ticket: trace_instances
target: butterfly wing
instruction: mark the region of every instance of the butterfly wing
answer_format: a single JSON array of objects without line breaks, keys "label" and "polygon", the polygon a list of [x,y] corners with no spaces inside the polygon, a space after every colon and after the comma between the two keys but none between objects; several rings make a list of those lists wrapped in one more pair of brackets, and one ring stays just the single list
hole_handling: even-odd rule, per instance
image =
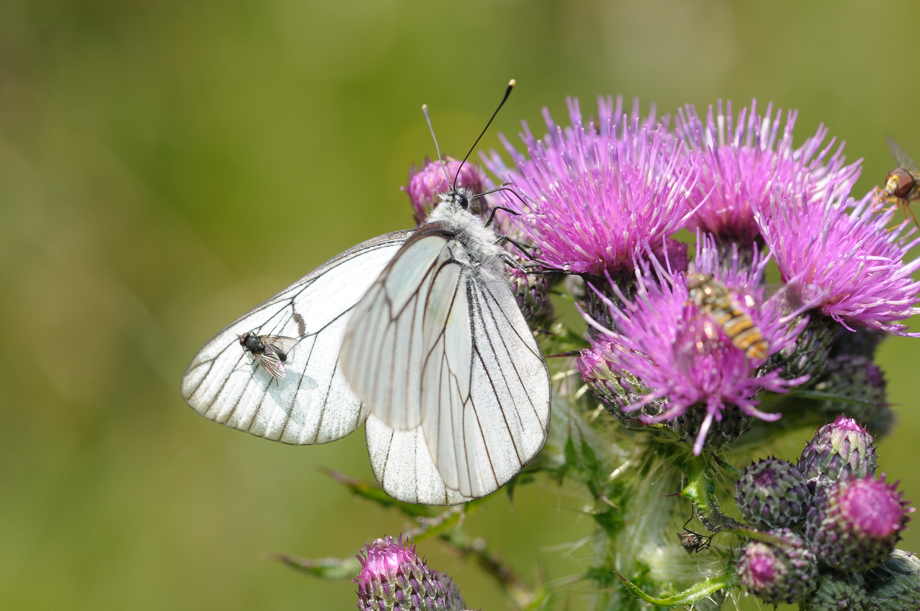
[{"label": "butterfly wing", "polygon": [[387,426],[384,422],[372,414],[368,417],[365,427],[368,451],[375,476],[381,487],[392,497],[405,502],[432,505],[455,505],[471,500],[446,487],[431,458],[421,427],[406,431],[397,431]]},{"label": "butterfly wing", "polygon": [[[442,312],[428,312],[426,307],[433,283],[439,276],[449,255],[444,252],[453,236],[440,222],[421,226],[403,246],[356,307],[348,326],[340,357],[342,369],[350,385],[362,402],[371,407],[374,414],[392,428],[402,431],[417,428],[421,422],[421,374],[424,349],[422,327],[426,315],[442,316]],[[443,310],[444,302],[431,303],[431,309]]]},{"label": "butterfly wing", "polygon": [[514,477],[542,448],[549,428],[551,383],[545,360],[505,279],[485,276],[473,268],[462,268],[459,273],[450,310],[442,331],[426,330],[426,339],[431,337],[425,366],[422,401],[423,411],[422,426],[431,455],[445,484],[466,497],[480,497],[492,492]]},{"label": "butterfly wing", "polygon": [[419,229],[403,247],[355,310],[342,347],[342,368],[353,389],[384,425],[418,441],[418,426],[439,476],[432,490],[420,492],[414,487],[400,487],[398,478],[379,478],[389,468],[380,463],[385,453],[371,451],[371,461],[383,489],[396,498],[441,496],[440,484],[468,499],[487,495],[511,479],[542,447],[549,425],[550,380],[546,364],[504,277],[493,277],[463,263],[466,259],[452,233],[439,223],[430,223]]},{"label": "butterfly wing", "polygon": [[[264,438],[300,445],[330,442],[345,436],[361,425],[368,414],[346,383],[339,366],[339,353],[348,320],[354,307],[411,233],[403,230],[372,239],[342,253],[319,267],[303,278],[230,324],[203,347],[193,359],[182,380],[181,393],[191,407],[207,418]],[[273,384],[271,374],[250,366],[250,354],[241,349],[238,337],[246,331],[298,340],[285,367],[285,379]]]}]

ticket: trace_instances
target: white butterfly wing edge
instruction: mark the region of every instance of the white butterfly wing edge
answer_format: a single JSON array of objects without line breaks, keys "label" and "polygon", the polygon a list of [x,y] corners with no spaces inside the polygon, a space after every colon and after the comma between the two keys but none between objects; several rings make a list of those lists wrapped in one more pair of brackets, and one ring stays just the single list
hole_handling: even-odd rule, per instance
[{"label": "white butterfly wing edge", "polygon": [[[263,438],[299,445],[325,443],[344,437],[361,425],[367,417],[367,411],[348,386],[339,367],[339,355],[347,323],[353,309],[412,232],[402,231],[380,236],[351,248],[323,264],[287,288],[231,323],[204,346],[193,359],[182,380],[181,393],[189,405],[206,418]],[[247,331],[296,339],[287,356],[284,380],[275,380],[239,343],[238,336]]]}]

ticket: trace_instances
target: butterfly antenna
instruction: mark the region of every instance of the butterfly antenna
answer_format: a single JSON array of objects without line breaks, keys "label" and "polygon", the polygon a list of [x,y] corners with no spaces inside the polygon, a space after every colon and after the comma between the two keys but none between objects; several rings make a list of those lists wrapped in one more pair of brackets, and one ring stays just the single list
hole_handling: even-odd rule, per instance
[{"label": "butterfly antenna", "polygon": [[450,184],[450,180],[446,164],[440,152],[438,142],[435,135],[429,113],[427,105],[423,103],[422,110],[434,141],[438,158],[448,184]]},{"label": "butterfly antenna", "polygon": [[457,170],[453,183],[453,188],[456,189],[456,184],[463,166],[486,132],[494,119],[510,95],[512,90],[516,84],[515,80],[511,78],[504,94],[503,98],[479,136],[476,140],[471,148],[464,158]]}]

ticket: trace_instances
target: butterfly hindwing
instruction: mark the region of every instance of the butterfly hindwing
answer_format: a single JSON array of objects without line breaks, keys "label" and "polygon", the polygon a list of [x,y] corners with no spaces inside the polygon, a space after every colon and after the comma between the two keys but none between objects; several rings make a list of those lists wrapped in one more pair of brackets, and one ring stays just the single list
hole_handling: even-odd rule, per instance
[{"label": "butterfly hindwing", "polygon": [[[352,310],[412,232],[402,231],[378,237],[348,250],[322,265],[303,278],[230,324],[203,347],[193,359],[182,380],[181,393],[191,407],[207,418],[264,438],[295,444],[325,443],[345,436],[362,424],[367,413],[345,381],[338,363],[343,336]],[[252,367],[254,355],[241,349],[238,337],[246,331],[277,339],[277,347],[285,352],[284,379],[275,381],[263,366]]]},{"label": "butterfly hindwing", "polygon": [[406,431],[396,431],[371,414],[366,421],[366,436],[369,456],[375,476],[381,487],[392,497],[405,502],[432,505],[454,505],[472,500],[454,491],[447,488],[432,460],[420,427]]}]

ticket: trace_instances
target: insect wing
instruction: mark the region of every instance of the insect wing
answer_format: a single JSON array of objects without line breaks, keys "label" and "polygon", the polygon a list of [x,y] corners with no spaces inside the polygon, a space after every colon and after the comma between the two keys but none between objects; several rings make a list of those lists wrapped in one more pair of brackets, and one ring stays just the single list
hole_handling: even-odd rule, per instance
[{"label": "insect wing", "polygon": [[292,351],[300,340],[297,338],[275,335],[267,335],[260,338],[265,346],[272,348],[273,352],[285,355],[284,356],[283,362],[290,360]]},{"label": "insect wing", "polygon": [[[462,247],[444,227],[431,222],[412,236],[358,306],[350,323],[342,351],[342,367],[351,386],[379,420],[400,435],[420,428],[441,482],[462,497],[475,498],[489,494],[508,481],[543,447],[549,424],[550,381],[545,361],[504,278],[486,278],[478,269],[464,264],[467,259]],[[440,489],[409,493],[386,478],[379,481],[390,496],[405,498],[440,494]],[[380,453],[370,453],[376,474],[385,471]]]},{"label": "insect wing", "polygon": [[[444,252],[452,236],[438,224],[427,224],[420,228],[403,246],[356,307],[347,329],[341,356],[342,368],[354,392],[387,425],[402,431],[416,428],[421,422],[421,374],[424,355],[422,328],[432,284],[446,261]],[[445,301],[436,293],[431,304],[434,317],[440,317]]]},{"label": "insect wing", "polygon": [[423,387],[423,429],[432,457],[445,484],[465,496],[479,497],[490,493],[514,477],[543,446],[548,431],[551,385],[545,360],[504,278],[486,278],[474,268],[462,268],[459,273],[457,290],[452,293],[453,301],[443,331],[434,336],[435,330],[426,333],[426,338],[437,337],[427,356]]},{"label": "insect wing", "polygon": [[283,380],[286,375],[284,364],[279,356],[270,345],[266,345],[264,352],[258,353],[254,355],[260,363],[268,372],[272,377],[278,380]]},{"label": "insect wing", "polygon": [[[339,367],[338,360],[345,329],[353,308],[412,232],[401,231],[372,239],[340,254],[229,325],[204,346],[193,359],[182,380],[181,393],[190,406],[205,417],[257,436],[293,444],[325,443],[345,436],[362,424],[367,413],[347,384]],[[285,379],[280,383],[272,383],[272,376],[251,367],[250,354],[240,349],[239,336],[248,330],[273,339],[284,352],[286,342],[276,337],[296,339],[295,355],[285,367]]]},{"label": "insect wing", "polygon": [[381,487],[392,497],[405,502],[432,505],[456,505],[471,500],[446,486],[433,462],[421,427],[406,431],[397,431],[384,424],[382,420],[371,414],[366,421],[366,438],[370,460],[375,476]]},{"label": "insect wing", "polygon": [[908,170],[914,173],[920,172],[916,163],[913,159],[898,143],[894,138],[889,135],[886,137],[889,148],[898,166],[903,169]]}]

